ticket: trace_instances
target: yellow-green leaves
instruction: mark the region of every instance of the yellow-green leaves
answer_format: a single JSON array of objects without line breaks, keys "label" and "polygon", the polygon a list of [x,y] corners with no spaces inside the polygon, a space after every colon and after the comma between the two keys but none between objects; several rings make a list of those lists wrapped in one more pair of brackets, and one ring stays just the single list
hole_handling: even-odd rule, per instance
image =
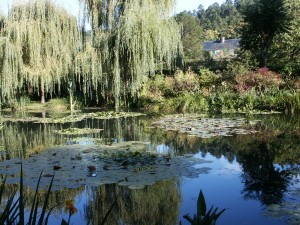
[{"label": "yellow-green leaves", "polygon": [[[85,0],[86,7],[90,16],[92,27],[92,46],[98,50],[98,57],[101,57],[100,61],[103,74],[94,77],[101,84],[101,89],[105,89],[104,93],[108,94],[112,93],[114,97],[116,110],[119,110],[121,102],[125,102],[127,97],[136,97],[146,76],[160,70],[165,66],[170,68],[172,61],[178,54],[181,49],[180,40],[180,31],[175,21],[171,18],[171,14],[174,4],[174,0],[132,0],[128,1],[120,0],[111,1],[95,0]],[[89,68],[100,68],[98,64]]]},{"label": "yellow-green leaves", "polygon": [[20,2],[15,4],[11,9],[8,16],[4,22],[4,27],[1,32],[1,63],[4,65],[1,72],[1,86],[2,98],[11,98],[25,85],[37,91],[41,89],[50,94],[54,91],[55,85],[59,86],[63,78],[67,76],[74,66],[74,59],[79,48],[80,38],[75,17],[71,16],[63,9],[56,6],[49,0],[32,0],[25,3]]}]

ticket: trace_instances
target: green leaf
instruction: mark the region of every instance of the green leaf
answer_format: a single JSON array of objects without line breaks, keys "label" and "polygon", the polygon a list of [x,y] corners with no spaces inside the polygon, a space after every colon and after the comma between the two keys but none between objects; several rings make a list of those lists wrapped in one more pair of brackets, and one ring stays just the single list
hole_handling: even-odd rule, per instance
[{"label": "green leaf", "polygon": [[42,225],[43,223],[44,217],[46,212],[47,206],[48,208],[48,203],[50,195],[51,190],[53,183],[55,172],[54,170],[53,175],[51,181],[49,185],[47,193],[45,199],[42,210],[40,218],[38,222],[39,225]]},{"label": "green leaf", "polygon": [[183,216],[183,218],[190,222],[191,225],[196,225],[196,224],[191,217],[187,214]]},{"label": "green leaf", "polygon": [[68,223],[63,219],[62,218],[61,225],[68,225]]},{"label": "green leaf", "polygon": [[224,214],[224,211],[227,209],[224,209],[220,211],[220,212],[215,215],[214,219],[217,220],[220,216],[223,212]]},{"label": "green leaf", "polygon": [[202,190],[201,190],[198,197],[197,206],[197,218],[201,218],[201,216],[205,216],[206,212],[206,204],[204,196]]},{"label": "green leaf", "polygon": [[37,201],[38,190],[39,186],[43,171],[40,174],[36,188],[36,189],[30,212],[28,224],[31,225],[31,224],[35,224],[35,220],[37,216],[37,215],[38,199]]}]

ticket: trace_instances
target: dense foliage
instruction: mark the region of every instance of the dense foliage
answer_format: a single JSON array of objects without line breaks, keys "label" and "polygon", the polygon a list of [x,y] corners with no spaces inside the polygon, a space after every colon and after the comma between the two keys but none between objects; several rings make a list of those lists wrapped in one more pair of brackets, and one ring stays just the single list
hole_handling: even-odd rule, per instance
[{"label": "dense foliage", "polygon": [[180,32],[176,22],[170,17],[174,2],[173,0],[150,1],[133,0],[129,1],[83,1],[86,8],[85,14],[92,24],[91,41],[86,38],[82,40],[80,29],[86,37],[85,22],[80,27],[77,23],[76,18],[69,15],[66,11],[59,8],[50,0],[33,0],[26,2],[16,2],[10,10],[7,18],[4,19],[4,27],[1,31],[0,50],[1,78],[1,102],[8,102],[20,94],[29,93],[40,93],[44,103],[44,94],[50,94],[59,92],[61,85],[69,84],[69,92],[73,88],[82,90],[84,96],[97,99],[101,96],[108,99],[113,97],[116,111],[120,109],[121,102],[125,102],[129,98],[134,98],[138,96],[138,91],[143,81],[145,76],[163,68],[170,68],[174,60],[181,51]]},{"label": "dense foliage", "polygon": [[91,17],[92,33],[92,47],[96,53],[93,57],[92,62],[89,52],[86,54],[87,58],[79,63],[79,68],[87,67],[80,72],[83,74],[93,78],[91,82],[96,91],[99,83],[103,97],[113,96],[116,110],[120,110],[121,102],[125,103],[129,99],[133,99],[137,97],[140,88],[147,74],[153,75],[157,70],[162,70],[164,66],[170,68],[174,59],[175,59],[180,51],[180,35],[178,26],[174,19],[170,17],[174,4],[174,0],[158,0],[154,1],[148,0],[145,1],[135,0],[126,1],[122,0],[113,1],[91,0],[85,0],[86,12]]},{"label": "dense foliage", "polygon": [[202,42],[203,44],[204,35],[203,30],[201,26],[199,26],[199,19],[192,14],[187,12],[183,12],[176,15],[175,19],[182,28],[181,29],[182,41],[185,59],[196,59],[201,60],[203,57]]},{"label": "dense foliage", "polygon": [[25,4],[22,3],[14,5],[10,11],[9,15],[4,22],[4,27],[2,31],[1,46],[1,96],[4,101],[14,97],[19,92],[28,92],[32,91],[40,92],[43,103],[45,100],[45,92],[51,94],[55,92],[55,87],[59,88],[61,83],[70,72],[77,51],[78,41],[78,31],[75,17],[70,16],[66,11],[53,5],[50,1],[36,1]]},{"label": "dense foliage", "polygon": [[[80,0],[83,7],[82,17],[77,20],[63,9],[58,7],[50,0],[33,0],[25,2],[16,1],[10,10],[8,16],[0,16],[0,71],[1,103],[14,109],[16,104],[20,109],[25,101],[40,98],[44,102],[45,98],[60,97],[70,98],[70,109],[85,104],[96,106],[103,105],[110,106],[114,105],[117,112],[121,108],[134,106],[147,107],[147,104],[168,102],[163,110],[204,111],[214,112],[231,111],[275,110],[293,113],[299,112],[299,82],[295,77],[299,76],[300,60],[299,0],[273,0],[271,4],[264,0],[227,0],[221,5],[215,3],[206,9],[201,6],[192,12],[183,12],[172,17],[174,0],[166,0],[145,1],[137,0],[124,1]],[[237,58],[229,60],[211,60],[202,49],[203,41],[216,40],[221,37],[230,38],[241,38],[240,43],[241,48]],[[180,63],[183,58],[187,66],[180,68]],[[86,25],[88,20],[92,29],[87,31]],[[263,65],[269,68],[258,69]]]},{"label": "dense foliage", "polygon": [[284,0],[257,0],[252,4],[247,6],[242,12],[244,19],[245,25],[243,26],[241,40],[241,48],[243,49],[250,50],[257,54],[260,61],[260,67],[266,67],[270,49],[273,43],[274,37],[281,32],[287,31],[288,27],[287,25],[289,21],[288,14],[284,7]]}]

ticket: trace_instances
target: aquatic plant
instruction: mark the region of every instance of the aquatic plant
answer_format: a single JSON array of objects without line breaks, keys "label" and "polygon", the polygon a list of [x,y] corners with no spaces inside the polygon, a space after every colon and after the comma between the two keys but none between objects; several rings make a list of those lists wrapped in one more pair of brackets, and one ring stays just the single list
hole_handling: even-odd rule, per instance
[{"label": "aquatic plant", "polygon": [[76,128],[68,128],[66,129],[58,130],[54,130],[53,132],[63,135],[72,135],[89,134],[98,133],[104,129],[99,129],[83,128],[84,129]]},{"label": "aquatic plant", "polygon": [[[3,179],[0,188],[0,205],[2,210],[2,203],[4,206],[0,216],[0,224],[5,224],[10,225],[14,224],[23,225],[47,225],[50,216],[53,210],[57,206],[49,206],[49,201],[55,175],[55,167],[52,175],[49,174],[51,180],[46,193],[43,197],[45,199],[41,202],[39,191],[41,179],[43,175],[43,171],[41,172],[35,189],[35,193],[28,213],[28,217],[25,223],[25,215],[27,215],[27,211],[25,214],[25,210],[27,203],[27,197],[25,193],[24,183],[23,178],[23,165],[21,161],[21,169],[19,187],[19,194],[17,194],[17,190],[15,190],[8,196],[6,201],[2,201],[4,197],[5,188],[6,182],[6,178]],[[72,214],[73,215],[78,211],[74,204],[74,200],[67,200],[66,203],[65,210],[68,214],[68,221],[62,219],[61,225],[69,225]],[[100,224],[104,225],[108,217],[116,203],[119,196],[118,195],[112,204],[111,204],[109,209],[106,213]],[[42,205],[41,209],[38,208]]]},{"label": "aquatic plant", "polygon": [[[21,164],[21,170],[19,188],[19,195],[17,195],[17,191],[15,191],[10,195],[5,203],[4,209],[0,217],[0,224],[12,224],[25,225],[25,220],[26,195],[24,192],[23,171],[22,162]],[[53,182],[54,176],[54,172],[50,182],[47,193],[46,193],[42,208],[40,213],[38,209],[41,203],[38,197],[38,192],[39,186],[43,172],[41,172],[38,180],[34,197],[29,214],[28,220],[26,223],[28,225],[33,225],[37,224],[39,225],[43,224],[47,224],[50,214],[54,207],[49,208],[48,203],[50,193]],[[5,177],[0,188],[0,203],[2,204],[3,195],[5,188],[6,179]]]},{"label": "aquatic plant", "polygon": [[78,210],[77,209],[74,205],[74,201],[72,200],[67,200],[66,203],[65,209],[65,213],[68,213],[68,221],[65,221],[63,218],[62,221],[61,225],[66,225],[70,224],[70,220],[72,215],[76,213],[77,213]]},{"label": "aquatic plant", "polygon": [[197,114],[184,114],[186,115],[178,114],[173,115],[167,115],[152,123],[154,127],[170,131],[177,131],[191,136],[195,136],[203,138],[209,138],[217,136],[228,136],[248,134],[253,134],[257,132],[252,126],[257,122],[253,121],[250,122],[242,118],[231,119],[227,118],[206,118],[205,116]]},{"label": "aquatic plant", "polygon": [[226,209],[222,209],[221,211],[217,212],[218,211],[218,207],[217,207],[214,209],[213,205],[207,212],[207,209],[205,199],[202,190],[200,190],[200,191],[197,202],[197,214],[194,215],[193,219],[187,214],[183,216],[186,220],[190,222],[191,225],[215,225],[217,221],[218,218],[223,214]]}]

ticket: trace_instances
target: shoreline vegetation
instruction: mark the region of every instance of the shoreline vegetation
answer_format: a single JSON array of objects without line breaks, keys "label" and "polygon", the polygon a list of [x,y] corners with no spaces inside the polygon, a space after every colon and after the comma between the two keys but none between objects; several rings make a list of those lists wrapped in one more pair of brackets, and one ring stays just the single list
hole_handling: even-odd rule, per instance
[{"label": "shoreline vegetation", "polygon": [[[255,25],[256,30],[250,31],[253,13],[263,18],[266,24],[273,20],[272,15],[259,13],[268,10],[268,2],[262,0],[245,2],[241,1],[228,1],[221,5],[215,4],[206,10],[200,7],[194,12],[184,12],[174,16],[170,16],[174,4],[173,0],[162,1],[143,1],[142,5],[138,0],[125,1],[119,0],[106,4],[101,0],[83,2],[85,16],[80,23],[64,9],[56,5],[50,0],[31,0],[27,2],[16,2],[9,10],[8,16],[0,15],[0,107],[15,112],[38,108],[42,111],[75,111],[85,107],[105,107],[116,111],[141,110],[166,113],[177,112],[205,112],[211,114],[234,112],[250,113],[265,112],[284,112],[290,114],[298,114],[300,110],[299,49],[299,15],[291,9],[300,7],[297,1],[275,0],[273,11],[277,16],[273,27]],[[241,37],[240,48],[235,52],[235,57],[215,59],[202,49],[203,41],[218,40],[221,36],[227,39]],[[211,11],[218,13],[223,25],[218,24],[210,15]],[[240,29],[231,29],[230,22],[232,18]],[[267,33],[270,39],[263,39],[261,33]],[[91,30],[86,29],[86,20],[91,24]],[[190,29],[189,24],[194,24],[195,30]],[[28,104],[40,100],[41,104]],[[252,38],[244,38],[251,32]],[[101,13],[96,9],[103,7]],[[266,47],[261,49],[259,43]],[[117,8],[118,14],[114,14]]]},{"label": "shoreline vegetation", "polygon": [[[274,72],[270,71],[262,74],[260,70],[252,72],[247,71],[242,74],[237,75],[230,79],[226,78],[207,69],[200,69],[199,74],[192,71],[184,72],[180,70],[176,71],[174,76],[158,75],[148,79],[143,85],[141,91],[140,98],[133,103],[128,107],[124,107],[124,116],[126,111],[137,111],[151,113],[205,113],[211,115],[226,113],[267,114],[277,113],[294,114],[296,115],[300,113],[300,79],[285,79]],[[103,118],[107,118],[117,116],[118,112],[109,111],[113,108],[108,105],[101,107],[94,107],[84,106],[84,102],[78,102],[76,109],[71,110],[69,102],[67,98],[58,98],[50,100],[45,104],[35,101],[31,101],[29,97],[22,96],[17,100],[3,107],[1,111],[6,114],[11,112],[16,114],[29,112],[68,113],[74,113],[92,109],[99,112]]]}]

